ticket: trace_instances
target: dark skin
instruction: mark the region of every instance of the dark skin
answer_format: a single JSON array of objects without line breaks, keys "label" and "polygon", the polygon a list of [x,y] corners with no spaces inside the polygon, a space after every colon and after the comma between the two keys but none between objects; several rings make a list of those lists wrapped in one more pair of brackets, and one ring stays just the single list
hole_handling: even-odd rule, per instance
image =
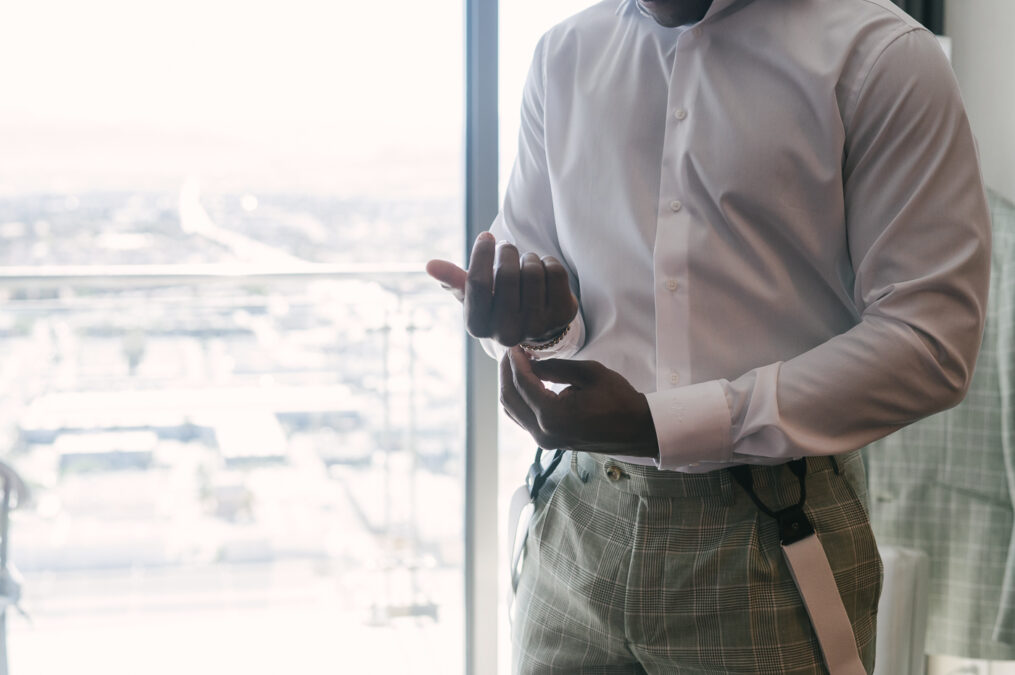
[{"label": "dark skin", "polygon": [[[570,289],[566,268],[556,259],[528,253],[520,257],[515,247],[505,243],[498,245],[490,233],[482,233],[474,245],[467,271],[448,261],[430,260],[426,271],[462,302],[467,330],[475,337],[491,338],[510,348],[501,361],[501,402],[507,414],[546,449],[566,448],[590,452],[650,457],[658,456],[656,433],[645,395],[635,390],[623,376],[595,361],[558,360],[533,361],[518,344],[545,341],[559,334],[577,315],[578,303]],[[569,386],[558,394],[544,387],[543,380]]]},{"label": "dark skin", "polygon": [[713,0],[637,0],[638,4],[642,11],[648,14],[661,25],[667,27],[675,27],[702,20],[712,4]]},{"label": "dark skin", "polygon": [[[500,364],[501,402],[508,415],[546,449],[568,448],[587,452],[645,457],[658,457],[658,445],[654,425],[645,395],[635,390],[623,376],[596,361],[560,360],[532,360],[518,344],[546,342],[560,334],[576,317],[579,303],[569,288],[567,270],[558,260],[528,252],[521,256],[513,244],[497,243],[490,233],[482,233],[475,242],[467,271],[448,261],[430,260],[426,271],[463,303],[466,327],[473,337],[492,339],[509,348]],[[675,27],[702,20],[714,0],[637,0],[640,8],[662,26]],[[569,385],[558,394],[546,388],[544,381]]]},{"label": "dark skin", "polygon": [[[523,350],[515,346],[500,360],[501,402],[508,415],[531,435],[540,447],[550,449],[565,448],[587,452],[655,458],[659,453],[655,428],[645,395],[635,390],[623,376],[596,361],[551,359],[540,361],[531,360]],[[566,388],[557,393],[545,388],[543,381],[566,384]]]},{"label": "dark skin", "polygon": [[468,270],[463,270],[453,263],[441,260],[431,260],[427,265],[427,272],[463,302],[467,329],[476,338],[490,338],[507,347],[528,343],[546,342],[564,330],[576,316],[579,302],[570,289],[567,269],[552,256],[541,257],[531,252],[520,257],[517,248],[506,242],[497,243],[492,234],[481,233],[474,244]]}]

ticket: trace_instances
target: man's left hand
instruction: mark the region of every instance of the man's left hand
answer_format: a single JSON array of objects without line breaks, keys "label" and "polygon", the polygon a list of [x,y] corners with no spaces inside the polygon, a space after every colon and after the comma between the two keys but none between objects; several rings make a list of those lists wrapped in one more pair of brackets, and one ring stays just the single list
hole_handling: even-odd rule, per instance
[{"label": "man's left hand", "polygon": [[[543,449],[569,449],[591,452],[655,458],[658,454],[658,444],[650,410],[645,396],[634,389],[624,377],[595,361],[555,360],[532,361],[520,348],[514,347],[501,360],[501,403],[510,417],[528,432]],[[567,384],[567,388],[558,393],[545,388],[543,381]]]}]

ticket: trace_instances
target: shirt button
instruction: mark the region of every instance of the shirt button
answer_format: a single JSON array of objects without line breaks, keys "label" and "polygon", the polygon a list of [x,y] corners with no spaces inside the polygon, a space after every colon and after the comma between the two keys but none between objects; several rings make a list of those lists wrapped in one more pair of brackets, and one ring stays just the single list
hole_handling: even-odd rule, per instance
[{"label": "shirt button", "polygon": [[671,201],[669,205],[671,210],[674,212],[679,212],[682,208],[682,204],[679,200]]},{"label": "shirt button", "polygon": [[670,382],[673,384],[678,384],[680,381],[680,375],[677,373],[672,373],[670,377]]},{"label": "shirt button", "polygon": [[678,287],[678,283],[675,279],[671,279],[666,282],[666,288],[671,291],[675,291]]},{"label": "shirt button", "polygon": [[605,469],[605,473],[609,480],[615,482],[621,478],[622,474],[620,468],[615,465],[608,465]]},{"label": "shirt button", "polygon": [[700,465],[700,463],[695,462],[688,464],[688,467],[693,468],[699,467]]},{"label": "shirt button", "polygon": [[674,117],[678,120],[684,120],[687,116],[687,112],[684,108],[679,108],[674,111]]}]

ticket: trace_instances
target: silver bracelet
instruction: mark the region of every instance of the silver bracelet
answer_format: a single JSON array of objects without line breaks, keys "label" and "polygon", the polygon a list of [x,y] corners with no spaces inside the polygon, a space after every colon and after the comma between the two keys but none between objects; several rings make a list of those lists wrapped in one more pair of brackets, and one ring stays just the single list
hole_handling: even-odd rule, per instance
[{"label": "silver bracelet", "polygon": [[551,348],[559,344],[568,333],[571,327],[570,322],[559,335],[546,342],[536,344],[526,343],[522,342],[520,346],[527,351],[543,351]]}]

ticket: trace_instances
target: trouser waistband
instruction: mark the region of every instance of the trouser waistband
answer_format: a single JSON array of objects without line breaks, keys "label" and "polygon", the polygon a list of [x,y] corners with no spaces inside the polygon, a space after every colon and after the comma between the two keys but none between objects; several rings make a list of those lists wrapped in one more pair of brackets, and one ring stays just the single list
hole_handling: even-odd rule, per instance
[{"label": "trouser waistband", "polygon": [[[727,503],[732,502],[736,483],[728,470],[720,469],[705,473],[687,473],[660,470],[652,466],[627,463],[607,456],[573,451],[570,462],[571,470],[585,483],[596,480],[614,489],[644,497],[690,498],[717,498]],[[784,503],[795,503],[798,496],[798,481],[784,464],[771,466],[751,465],[755,488],[759,496],[771,500],[773,508]],[[863,470],[859,450],[836,456],[806,457],[807,475],[830,471],[838,473],[848,470]]]}]

